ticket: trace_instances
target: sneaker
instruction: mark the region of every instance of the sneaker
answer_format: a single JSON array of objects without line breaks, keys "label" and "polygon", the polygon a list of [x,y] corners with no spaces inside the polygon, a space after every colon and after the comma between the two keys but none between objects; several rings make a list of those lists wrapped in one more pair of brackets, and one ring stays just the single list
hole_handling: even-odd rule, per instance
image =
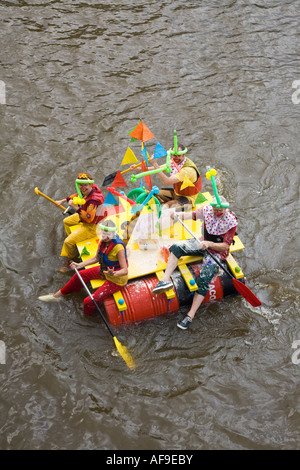
[{"label": "sneaker", "polygon": [[182,329],[185,330],[189,327],[192,321],[191,317],[188,314],[184,319],[177,323],[177,326]]},{"label": "sneaker", "polygon": [[157,294],[159,294],[167,291],[173,287],[173,283],[170,281],[159,281],[156,286],[152,291],[152,293]]},{"label": "sneaker", "polygon": [[48,294],[46,295],[45,295],[38,297],[38,301],[39,300],[46,302],[59,302],[61,299],[61,297],[54,297],[54,294]]}]

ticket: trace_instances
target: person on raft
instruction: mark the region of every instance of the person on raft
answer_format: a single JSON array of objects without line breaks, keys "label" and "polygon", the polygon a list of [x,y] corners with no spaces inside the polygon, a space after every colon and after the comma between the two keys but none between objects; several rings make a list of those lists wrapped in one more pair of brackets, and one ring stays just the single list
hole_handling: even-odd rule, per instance
[{"label": "person on raft", "polygon": [[[171,173],[166,173],[164,171],[156,173],[163,185],[173,185],[173,188],[161,188],[156,196],[159,202],[163,203],[162,209],[167,209],[174,206],[193,205],[196,199],[197,195],[201,190],[202,185],[200,172],[194,162],[186,156],[187,148],[182,144],[178,144],[176,152],[174,146],[171,152],[172,158],[170,165],[171,167]],[[160,167],[156,160],[152,160],[152,166],[147,170],[157,169]],[[131,165],[131,169],[135,169],[135,171],[141,171],[140,168],[134,168]],[[186,180],[190,183],[186,186],[183,184]]]},{"label": "person on raft", "polygon": [[[97,304],[112,295],[128,283],[128,264],[126,248],[122,240],[117,233],[117,226],[110,220],[104,220],[99,226],[101,233],[101,238],[96,255],[88,260],[79,263],[71,262],[70,267],[73,271],[75,267],[79,270],[83,281],[87,284],[90,280],[101,279],[106,282],[94,292],[93,297]],[[81,290],[83,286],[76,272],[65,286],[53,294],[48,294],[37,298],[45,302],[59,302],[64,296]],[[84,299],[84,314],[90,316],[94,316],[96,312],[96,307],[89,296]],[[87,269],[81,269],[87,266],[98,263],[98,265]]]},{"label": "person on raft", "polygon": [[[103,207],[104,200],[104,196],[102,192],[94,182],[93,177],[88,173],[80,173],[76,180],[77,193],[56,202],[57,206],[67,202],[70,207],[77,212],[64,219],[64,226],[67,236],[64,241],[61,253],[61,257],[67,257],[66,261],[60,269],[60,272],[64,273],[71,271],[70,262],[78,256],[77,243],[96,236],[96,228],[98,223],[107,216],[106,211]],[[71,232],[71,228],[75,225],[80,225],[75,231]]]},{"label": "person on raft", "polygon": [[194,317],[209,289],[209,285],[215,275],[217,274],[219,267],[209,255],[204,252],[208,250],[216,257],[224,261],[228,256],[231,243],[232,244],[238,222],[235,214],[227,209],[229,205],[224,196],[220,196],[219,201],[221,205],[218,204],[215,196],[210,204],[200,207],[194,211],[190,212],[173,213],[170,217],[176,220],[176,218],[197,220],[198,219],[203,220],[204,233],[200,245],[195,238],[173,244],[170,248],[170,253],[165,272],[163,277],[152,291],[155,294],[159,294],[172,288],[171,275],[176,268],[180,257],[183,256],[196,256],[203,255],[203,265],[196,280],[199,289],[194,293],[192,304],[188,313],[181,321],[177,323],[178,327],[184,330],[189,327]]}]

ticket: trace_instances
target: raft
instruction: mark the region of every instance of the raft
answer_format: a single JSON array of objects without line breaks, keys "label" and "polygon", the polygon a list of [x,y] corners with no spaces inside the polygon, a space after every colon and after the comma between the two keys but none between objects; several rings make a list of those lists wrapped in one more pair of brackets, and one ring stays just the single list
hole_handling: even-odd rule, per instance
[{"label": "raft", "polygon": [[[172,276],[173,288],[166,292],[158,295],[153,294],[152,290],[163,275],[167,263],[169,248],[175,241],[190,239],[191,235],[182,226],[178,221],[174,224],[158,224],[163,218],[160,211],[156,216],[156,222],[152,236],[144,240],[132,235],[127,244],[129,268],[129,283],[112,296],[104,300],[100,307],[107,321],[113,325],[138,322],[158,316],[176,312],[181,308],[192,303],[193,294],[197,289],[196,278],[202,266],[202,257],[188,256],[179,258],[178,266]],[[131,199],[130,191],[127,196],[112,189],[114,196],[118,203],[115,208],[110,207],[108,218],[114,221],[119,228],[118,233],[122,237],[126,224],[130,222],[134,213],[133,208],[136,207],[139,192],[137,192],[136,199]],[[238,294],[229,275],[221,269],[210,284],[209,290],[203,302],[214,302],[229,296]],[[244,273],[232,254],[245,248],[238,235],[236,235],[226,262],[222,261],[227,270],[237,279],[244,283]],[[95,255],[100,239],[96,237],[77,244],[78,251],[83,261]],[[201,221],[186,220],[185,223],[192,232],[196,234],[201,233]],[[153,206],[145,204],[140,213],[140,219],[150,217],[153,213]],[[209,204],[212,199],[210,192],[202,193],[202,202],[192,207],[192,211],[202,205]],[[90,281],[92,289],[97,289],[105,282],[98,279]]]}]

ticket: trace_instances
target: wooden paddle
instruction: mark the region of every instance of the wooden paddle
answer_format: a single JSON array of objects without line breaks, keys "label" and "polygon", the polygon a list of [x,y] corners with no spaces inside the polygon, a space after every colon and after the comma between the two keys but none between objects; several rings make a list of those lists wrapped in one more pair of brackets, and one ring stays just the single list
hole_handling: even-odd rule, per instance
[{"label": "wooden paddle", "polygon": [[129,368],[133,370],[135,368],[135,364],[133,359],[126,348],[126,347],[121,344],[113,333],[110,327],[100,309],[98,305],[92,296],[87,286],[86,285],[77,269],[78,268],[74,268],[76,273],[87,293],[93,302],[94,305],[101,316],[107,328],[114,340],[117,349],[119,353],[126,363]]},{"label": "wooden paddle", "polygon": [[[244,284],[240,281],[235,278],[220,262],[209,250],[205,250],[205,252],[209,254],[209,255],[223,270],[228,276],[232,278],[233,284],[237,291],[254,307],[260,306],[261,302],[249,288]],[[176,218],[183,226],[193,237],[196,240],[201,244],[200,240],[196,237],[192,231],[188,228],[180,218]]]},{"label": "wooden paddle", "polygon": [[61,208],[64,212],[65,213],[74,214],[75,212],[74,210],[69,208],[70,207],[66,208],[65,207],[61,205],[57,205],[55,200],[52,199],[40,191],[39,190],[36,186],[34,190],[37,195],[41,195],[42,196],[51,202],[57,206],[55,207],[57,207]]},{"label": "wooden paddle", "polygon": [[[106,176],[102,184],[102,186],[109,186],[114,180],[118,172],[119,171],[116,171]],[[130,167],[119,173],[122,174],[122,175],[132,170],[141,166],[142,164],[142,162],[139,163],[135,165],[130,168]],[[152,156],[149,160],[149,163],[152,159],[153,161],[153,157]]]}]

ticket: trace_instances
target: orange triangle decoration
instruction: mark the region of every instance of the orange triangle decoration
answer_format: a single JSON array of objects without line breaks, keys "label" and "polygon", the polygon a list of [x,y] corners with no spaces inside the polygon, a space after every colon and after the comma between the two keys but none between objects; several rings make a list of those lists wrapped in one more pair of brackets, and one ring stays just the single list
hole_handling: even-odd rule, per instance
[{"label": "orange triangle decoration", "polygon": [[[152,183],[150,174],[145,176],[144,177],[145,181],[147,184],[150,190],[152,190]],[[146,165],[144,160],[142,160],[142,164],[141,167],[143,172],[146,172],[148,169]]]},{"label": "orange triangle decoration", "polygon": [[130,136],[137,139],[143,141],[141,142],[145,142],[154,138],[155,138],[151,131],[149,129],[143,122],[144,121],[140,121],[140,123],[129,133],[129,137]]},{"label": "orange triangle decoration", "polygon": [[127,184],[122,175],[120,171],[118,171],[116,176],[111,186],[114,187],[127,187]]},{"label": "orange triangle decoration", "polygon": [[128,147],[122,161],[121,165],[123,165],[131,163],[138,163],[138,160],[135,155],[133,151]]},{"label": "orange triangle decoration", "polygon": [[181,190],[189,186],[194,186],[194,185],[187,176],[185,176],[182,183],[180,190],[181,188]]}]

